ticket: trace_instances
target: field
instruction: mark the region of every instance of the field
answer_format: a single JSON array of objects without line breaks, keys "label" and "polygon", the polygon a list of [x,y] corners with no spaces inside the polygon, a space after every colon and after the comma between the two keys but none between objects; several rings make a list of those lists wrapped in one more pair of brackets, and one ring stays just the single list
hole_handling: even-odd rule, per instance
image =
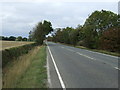
[{"label": "field", "polygon": [[0,41],[0,50],[8,49],[14,47],[21,46],[26,44],[35,43],[33,42],[20,41]]}]

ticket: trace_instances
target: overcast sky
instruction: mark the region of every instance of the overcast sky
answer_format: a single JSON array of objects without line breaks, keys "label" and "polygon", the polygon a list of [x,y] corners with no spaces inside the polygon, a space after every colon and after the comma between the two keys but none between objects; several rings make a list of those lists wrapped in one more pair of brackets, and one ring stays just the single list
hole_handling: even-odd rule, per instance
[{"label": "overcast sky", "polygon": [[96,10],[100,10],[104,9],[105,10],[109,10],[115,13],[118,13],[118,3],[116,2],[60,2],[60,1],[58,2],[21,2],[2,2],[0,3],[1,9],[2,10],[0,14],[0,18],[2,18],[2,35],[7,36],[12,36],[10,35],[16,36],[20,36],[27,37],[30,30],[32,30],[35,25],[39,22],[43,20],[46,20],[51,21],[53,28],[65,27],[69,26],[71,27],[75,27],[79,24],[83,25],[85,21],[86,18],[88,18],[88,14],[89,15]]}]

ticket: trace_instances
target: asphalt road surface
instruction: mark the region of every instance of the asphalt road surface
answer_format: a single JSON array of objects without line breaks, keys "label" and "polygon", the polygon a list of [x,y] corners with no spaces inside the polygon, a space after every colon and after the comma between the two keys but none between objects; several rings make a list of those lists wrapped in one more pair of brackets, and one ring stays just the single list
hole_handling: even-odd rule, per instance
[{"label": "asphalt road surface", "polygon": [[48,70],[48,75],[49,87],[52,88],[118,88],[118,70],[119,72],[118,63],[118,57],[108,55],[95,52],[83,49],[76,48],[60,44],[59,43],[47,42],[48,46],[47,52]]}]

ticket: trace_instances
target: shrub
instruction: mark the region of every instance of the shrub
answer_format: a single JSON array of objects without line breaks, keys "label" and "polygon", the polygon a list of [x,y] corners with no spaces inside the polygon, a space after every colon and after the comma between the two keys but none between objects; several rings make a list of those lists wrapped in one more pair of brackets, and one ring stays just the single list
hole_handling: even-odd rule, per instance
[{"label": "shrub", "polygon": [[24,54],[27,54],[28,52],[29,51],[35,46],[37,45],[34,43],[33,44],[29,44],[21,46],[8,49],[2,50],[2,67],[5,67],[5,65],[13,60],[18,58],[20,56]]}]

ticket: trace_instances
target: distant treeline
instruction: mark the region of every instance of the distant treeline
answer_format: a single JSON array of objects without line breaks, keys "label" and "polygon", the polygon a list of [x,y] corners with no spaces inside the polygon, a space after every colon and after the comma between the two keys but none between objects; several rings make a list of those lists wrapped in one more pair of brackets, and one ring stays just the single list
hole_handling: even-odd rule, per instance
[{"label": "distant treeline", "polygon": [[64,43],[74,45],[74,46],[78,45],[93,49],[99,49],[115,52],[120,52],[120,41],[119,43],[120,35],[120,28],[119,19],[118,19],[119,17],[120,16],[110,11],[102,10],[100,11],[96,11],[91,14],[86,20],[84,24],[85,25],[79,25],[75,28],[69,27],[63,28],[59,28],[58,27],[57,32],[56,32],[51,36],[53,37],[48,37],[48,40],[56,42]]},{"label": "distant treeline", "polygon": [[0,36],[0,40],[13,41],[29,41],[29,39],[25,37],[20,36],[16,37],[12,36],[8,37]]}]

